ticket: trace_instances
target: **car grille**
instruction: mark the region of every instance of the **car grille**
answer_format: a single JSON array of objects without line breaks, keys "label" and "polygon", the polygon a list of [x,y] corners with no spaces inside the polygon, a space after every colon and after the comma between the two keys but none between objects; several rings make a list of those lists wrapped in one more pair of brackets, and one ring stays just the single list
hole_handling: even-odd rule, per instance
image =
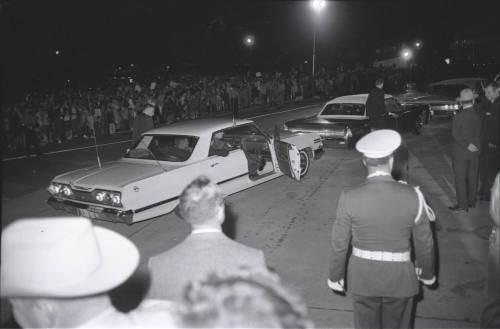
[{"label": "car grille", "polygon": [[70,198],[72,199],[80,201],[95,203],[95,201],[90,192],[81,191],[75,190],[73,190],[73,196]]}]

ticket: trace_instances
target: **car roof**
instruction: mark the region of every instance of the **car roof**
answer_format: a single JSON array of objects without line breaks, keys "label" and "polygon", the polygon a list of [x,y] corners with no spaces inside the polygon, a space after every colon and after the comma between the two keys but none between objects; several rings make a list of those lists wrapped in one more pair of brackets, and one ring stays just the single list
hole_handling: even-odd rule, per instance
[{"label": "car roof", "polygon": [[461,84],[465,84],[473,82],[483,81],[487,81],[487,79],[478,77],[472,77],[468,78],[457,78],[444,80],[431,83],[430,86],[437,85],[448,85]]},{"label": "car roof", "polygon": [[211,134],[215,131],[218,131],[224,129],[229,128],[235,125],[241,125],[251,123],[254,121],[243,119],[234,119],[234,123],[232,118],[217,118],[215,119],[199,119],[179,122],[171,124],[148,131],[147,134],[167,134],[180,135],[199,136],[207,134]]},{"label": "car roof", "polygon": [[[327,104],[336,103],[366,103],[368,96],[368,94],[356,94],[354,95],[347,95],[335,98],[327,102]],[[391,98],[394,96],[385,93],[384,98],[386,99]]]}]

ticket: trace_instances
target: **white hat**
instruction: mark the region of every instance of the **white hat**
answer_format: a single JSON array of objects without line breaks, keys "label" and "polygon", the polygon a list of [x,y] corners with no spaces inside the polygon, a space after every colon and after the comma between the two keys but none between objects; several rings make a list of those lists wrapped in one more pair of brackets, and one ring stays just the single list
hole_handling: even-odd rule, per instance
[{"label": "white hat", "polygon": [[150,106],[147,106],[143,111],[143,113],[151,117],[153,116],[155,111],[154,107]]},{"label": "white hat", "polygon": [[87,219],[76,217],[60,217],[47,219],[43,218],[22,219],[11,224],[3,230],[1,244],[1,284],[0,297],[47,297],[66,298],[87,296],[109,291],[126,281],[133,273],[139,264],[139,253],[135,245],[126,238],[111,230],[95,226]]},{"label": "white hat", "polygon": [[360,152],[364,154],[368,158],[382,158],[391,155],[401,144],[401,137],[399,133],[393,130],[387,129],[383,129],[374,131],[366,135],[359,140],[356,145],[356,149]]}]

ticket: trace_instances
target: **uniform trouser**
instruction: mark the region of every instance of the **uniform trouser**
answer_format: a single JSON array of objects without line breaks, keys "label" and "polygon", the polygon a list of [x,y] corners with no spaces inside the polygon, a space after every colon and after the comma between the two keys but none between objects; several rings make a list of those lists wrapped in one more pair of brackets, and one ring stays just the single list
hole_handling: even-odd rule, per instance
[{"label": "uniform trouser", "polygon": [[368,329],[389,328],[393,329],[402,328],[411,328],[412,323],[413,301],[413,297],[398,298],[392,297],[382,297],[364,296],[352,294],[353,301],[354,321],[354,327],[358,329]]},{"label": "uniform trouser", "polygon": [[479,179],[481,184],[480,187],[480,194],[489,197],[491,188],[493,184],[496,174],[499,169],[499,152],[497,147],[494,148],[490,147],[487,144],[482,146],[482,148],[479,160]]},{"label": "uniform trouser", "polygon": [[456,197],[458,206],[464,209],[468,209],[470,205],[475,205],[476,201],[477,191],[478,177],[479,155],[473,155],[466,157],[459,153],[455,152],[453,154],[453,166],[455,179]]}]

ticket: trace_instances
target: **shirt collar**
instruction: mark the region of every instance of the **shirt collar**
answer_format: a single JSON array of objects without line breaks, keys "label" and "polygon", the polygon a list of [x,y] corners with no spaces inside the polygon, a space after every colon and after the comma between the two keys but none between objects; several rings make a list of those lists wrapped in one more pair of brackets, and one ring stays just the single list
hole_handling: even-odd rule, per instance
[{"label": "shirt collar", "polygon": [[381,176],[390,176],[392,175],[388,173],[383,171],[376,171],[372,173],[367,176],[368,180],[370,178]]},{"label": "shirt collar", "polygon": [[219,228],[197,228],[192,230],[191,234],[195,234],[212,233],[220,233],[223,231]]}]

